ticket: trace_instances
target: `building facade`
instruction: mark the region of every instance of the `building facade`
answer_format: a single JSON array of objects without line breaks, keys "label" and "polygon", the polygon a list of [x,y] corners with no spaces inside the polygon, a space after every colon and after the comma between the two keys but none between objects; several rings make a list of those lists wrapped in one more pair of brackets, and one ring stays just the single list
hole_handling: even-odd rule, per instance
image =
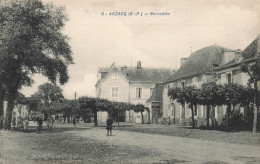
[{"label": "building facade", "polygon": [[[98,81],[96,84],[96,97],[101,98],[107,99],[113,101],[130,103],[135,104],[142,104],[146,106],[146,102],[151,96],[156,83],[161,83],[175,73],[172,69],[152,68],[142,68],[140,60],[137,64],[137,67],[125,67],[127,66],[120,67],[113,64],[108,68],[100,68],[98,72]],[[141,123],[141,114],[131,110],[120,114],[121,121]],[[98,122],[104,122],[107,118],[107,112],[98,112]],[[148,120],[147,113],[145,111],[144,113],[145,122],[149,121]]]},{"label": "building facade", "polygon": [[[183,88],[189,86],[195,86],[198,88],[200,88],[202,84],[210,82],[215,80],[214,71],[214,67],[224,65],[232,60],[235,55],[236,51],[216,45],[203,48],[191,54],[189,58],[185,62],[183,61],[181,67],[177,70],[175,74],[165,81],[163,91],[162,101],[163,117],[166,120],[171,123],[174,123],[182,125],[187,125],[191,124],[191,114],[192,114],[191,110],[186,103],[184,104],[180,104],[175,101],[171,100],[168,95],[168,91],[170,88],[179,87]],[[206,125],[206,120],[207,116],[206,107],[201,105],[197,105],[197,108],[194,109],[194,113],[195,121],[197,126],[201,126]],[[210,118],[211,118],[210,122],[211,126],[214,122],[214,118],[220,110],[212,109],[210,113]]]},{"label": "building facade", "polygon": [[[169,98],[168,93],[169,88],[178,87],[184,87],[192,85],[200,88],[203,83],[215,82],[218,84],[228,84],[232,83],[239,84],[244,86],[248,86],[249,75],[241,71],[241,64],[246,61],[248,65],[253,64],[260,58],[260,40],[259,42],[260,34],[246,49],[241,52],[241,50],[233,50],[222,47],[216,45],[204,48],[197,51],[190,55],[186,62],[182,61],[183,65],[177,70],[175,74],[168,79],[164,84],[162,100],[163,118],[166,120],[174,122],[182,125],[186,125],[191,123],[191,111],[187,104],[180,104],[175,101],[173,101]],[[217,106],[211,108],[209,115],[211,127],[212,126],[224,124],[227,106]],[[197,108],[194,109],[195,119],[197,126],[205,126],[207,116],[206,107],[201,105],[197,105]],[[242,106],[240,104],[232,108],[234,112],[239,112],[246,119],[250,111],[248,106]],[[260,89],[260,80],[257,84],[259,91]]]}]

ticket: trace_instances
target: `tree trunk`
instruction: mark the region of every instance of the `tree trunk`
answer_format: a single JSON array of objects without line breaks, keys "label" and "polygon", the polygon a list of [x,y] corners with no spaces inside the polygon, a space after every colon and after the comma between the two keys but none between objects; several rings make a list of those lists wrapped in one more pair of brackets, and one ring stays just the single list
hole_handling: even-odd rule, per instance
[{"label": "tree trunk", "polygon": [[119,126],[119,110],[118,108],[117,116],[118,124],[118,128]]},{"label": "tree trunk", "polygon": [[83,116],[83,119],[84,123],[87,123],[87,117],[85,116]]},{"label": "tree trunk", "polygon": [[3,127],[4,113],[4,103],[5,97],[6,93],[5,95],[6,91],[4,89],[2,81],[0,81],[0,129],[4,128]]},{"label": "tree trunk", "polygon": [[70,120],[70,116],[71,116],[69,112],[68,115],[67,119],[68,123],[72,122]]},{"label": "tree trunk", "polygon": [[11,129],[11,126],[12,114],[14,106],[14,100],[12,101],[13,100],[9,100],[7,104],[6,115],[5,114],[4,125],[4,129]]},{"label": "tree trunk", "polygon": [[226,128],[229,128],[230,124],[230,116],[231,108],[231,104],[228,104],[227,110],[226,113],[227,116],[226,121]]},{"label": "tree trunk", "polygon": [[150,114],[150,110],[148,110],[148,124],[152,123],[151,122]]},{"label": "tree trunk", "polygon": [[4,122],[4,128],[6,129],[10,129],[11,127],[12,114],[14,106],[14,100],[16,99],[17,93],[18,93],[17,88],[14,87],[8,91],[7,96],[7,105],[6,114]]},{"label": "tree trunk", "polygon": [[130,116],[130,109],[129,112],[129,122],[131,122],[130,119],[131,119]]},{"label": "tree trunk", "polygon": [[97,111],[95,111],[97,110],[93,111],[94,115],[94,126],[98,126],[97,117]]},{"label": "tree trunk", "polygon": [[0,129],[4,128],[3,127],[4,112],[4,108],[3,110],[4,106],[4,94],[0,93]]},{"label": "tree trunk", "polygon": [[256,133],[257,131],[257,120],[259,108],[259,101],[258,103],[259,99],[259,95],[257,83],[257,81],[256,79],[254,83],[255,93],[256,91],[255,96],[254,110],[254,114],[253,127],[253,133]]},{"label": "tree trunk", "polygon": [[207,128],[209,128],[209,117],[210,109],[210,105],[207,105],[207,110],[206,108],[207,112]]},{"label": "tree trunk", "polygon": [[174,124],[176,124],[176,109],[174,104]]},{"label": "tree trunk", "polygon": [[194,114],[193,105],[191,105],[192,119],[192,128],[196,128],[195,127]]},{"label": "tree trunk", "polygon": [[185,103],[182,103],[182,118],[183,122],[182,120],[183,124],[185,121]]},{"label": "tree trunk", "polygon": [[143,112],[141,111],[142,120],[142,124],[144,124],[143,116]]}]

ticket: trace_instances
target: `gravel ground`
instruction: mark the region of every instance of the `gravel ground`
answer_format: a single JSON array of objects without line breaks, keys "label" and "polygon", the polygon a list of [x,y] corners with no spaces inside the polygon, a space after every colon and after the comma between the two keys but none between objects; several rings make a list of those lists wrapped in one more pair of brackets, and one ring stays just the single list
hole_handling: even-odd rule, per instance
[{"label": "gravel ground", "polygon": [[[151,151],[147,149],[138,148],[129,146],[119,146],[115,144],[108,143],[104,141],[98,141],[93,139],[82,137],[74,135],[83,131],[88,131],[92,127],[84,128],[77,127],[79,128],[74,129],[70,127],[72,125],[62,125],[60,128],[54,127],[53,131],[44,131],[39,134],[32,132],[29,133],[13,131],[1,131],[1,137],[3,140],[2,160],[3,164],[23,164],[21,163],[45,164],[60,163],[58,164],[69,163],[127,163],[133,161],[147,161],[151,157],[160,156],[160,153]],[[179,161],[175,159],[171,159],[174,163]],[[168,163],[167,159],[166,161],[160,161],[163,163]],[[104,133],[107,133],[103,129]]]},{"label": "gravel ground", "polygon": [[233,143],[252,145],[259,145],[260,147],[260,134],[259,132],[255,134],[249,131],[231,132],[229,132],[214,130],[192,129],[187,127],[178,127],[174,125],[166,125],[150,124],[152,125],[142,124],[144,125],[138,124],[139,125],[134,124],[136,125],[121,126],[120,125],[119,130],[126,131],[139,132],[141,133],[156,134],[174,136],[191,138],[222,142]]},{"label": "gravel ground", "polygon": [[[204,130],[183,128],[179,128],[175,126],[157,125],[137,125],[121,123],[118,131],[115,125],[114,130],[114,136],[110,137],[105,136],[106,133],[104,125],[96,128],[91,124],[78,123],[76,129],[73,129],[71,124],[54,125],[53,131],[44,130],[41,134],[34,133],[35,127],[31,127],[30,133],[11,131],[1,131],[2,146],[0,143],[2,162],[5,164],[32,163],[37,164],[90,163],[168,163],[222,163],[226,160],[236,161],[242,163],[260,163],[260,158],[253,153],[250,156],[250,151],[255,150],[259,151],[259,143],[260,138],[259,133],[253,134],[250,132],[225,132],[213,130]],[[209,152],[222,156],[228,156],[220,162],[218,157],[208,161],[207,152]],[[211,152],[213,147],[218,149]],[[232,152],[235,150],[240,150],[237,152]],[[227,148],[227,153],[224,152]]]}]

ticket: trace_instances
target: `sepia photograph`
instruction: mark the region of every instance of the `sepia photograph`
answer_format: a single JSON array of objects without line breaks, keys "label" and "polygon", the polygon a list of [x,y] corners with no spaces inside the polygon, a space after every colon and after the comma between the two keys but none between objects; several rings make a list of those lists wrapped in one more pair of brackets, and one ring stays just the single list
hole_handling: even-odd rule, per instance
[{"label": "sepia photograph", "polygon": [[112,164],[144,164],[148,163],[173,164],[177,163],[222,164],[260,164],[260,0],[117,0],[0,0],[0,164],[97,164],[101,163]]}]

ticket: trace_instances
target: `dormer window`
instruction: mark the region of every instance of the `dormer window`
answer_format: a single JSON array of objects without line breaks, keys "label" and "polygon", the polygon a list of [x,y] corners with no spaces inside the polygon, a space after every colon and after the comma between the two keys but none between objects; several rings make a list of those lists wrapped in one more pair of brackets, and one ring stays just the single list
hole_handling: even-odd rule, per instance
[{"label": "dormer window", "polygon": [[119,75],[116,74],[112,75],[112,80],[118,80],[118,76]]}]

